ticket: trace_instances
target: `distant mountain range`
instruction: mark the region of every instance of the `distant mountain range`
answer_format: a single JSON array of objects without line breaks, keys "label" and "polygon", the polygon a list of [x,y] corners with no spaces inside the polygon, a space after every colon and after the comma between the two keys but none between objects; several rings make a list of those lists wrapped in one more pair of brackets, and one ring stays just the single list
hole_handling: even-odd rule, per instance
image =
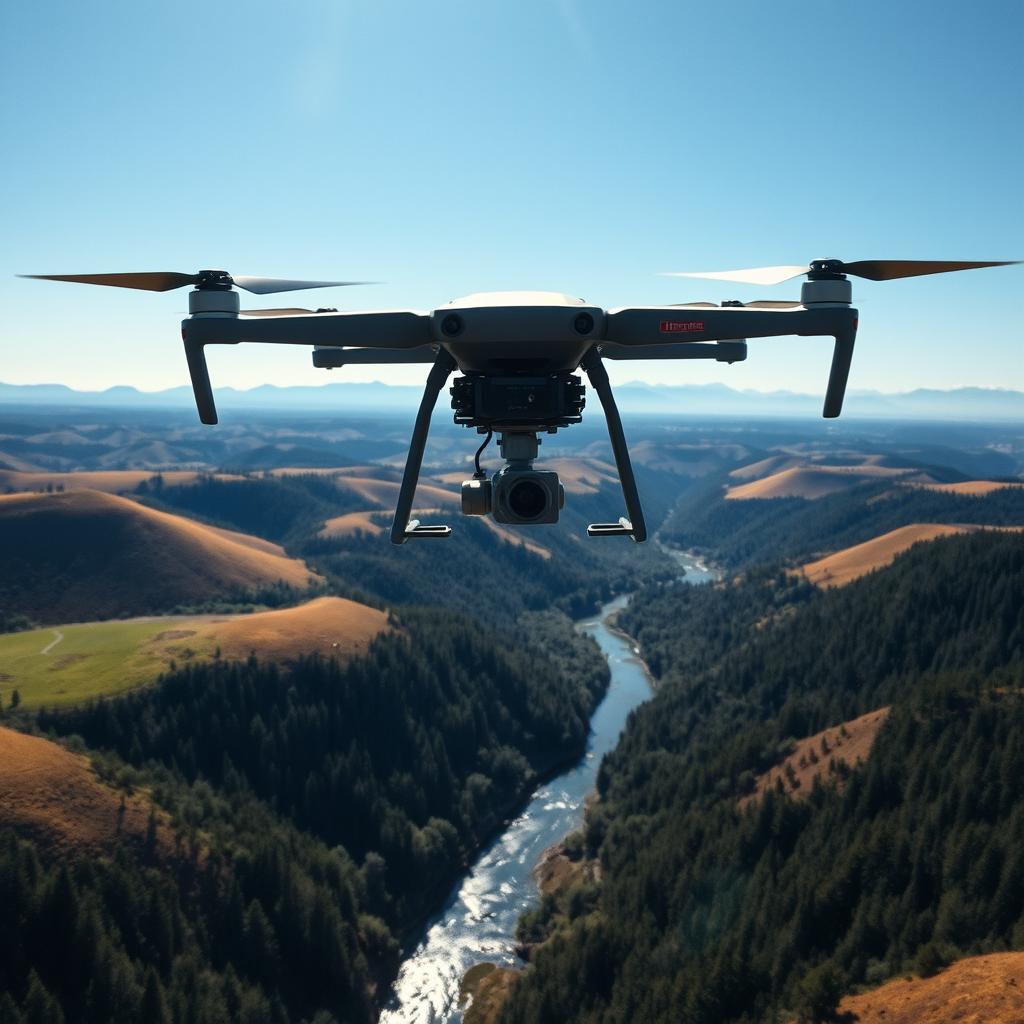
[{"label": "distant mountain range", "polygon": [[[804,416],[820,414],[822,397],[786,391],[765,392],[734,389],[722,384],[692,385],[654,385],[636,382],[616,387],[616,397],[625,412],[709,416]],[[982,421],[1024,421],[1024,392],[1009,389],[967,387],[948,390],[924,389],[892,394],[873,391],[850,391],[843,415],[856,418]],[[221,408],[292,411],[387,411],[407,409],[417,401],[422,390],[414,386],[400,386],[374,382],[282,387],[266,384],[247,390],[216,388],[216,401]],[[125,385],[96,392],[78,391],[61,384],[15,385],[0,383],[0,404],[42,406],[124,408],[183,408],[194,404],[190,387],[181,386],[156,392],[143,392]]]}]

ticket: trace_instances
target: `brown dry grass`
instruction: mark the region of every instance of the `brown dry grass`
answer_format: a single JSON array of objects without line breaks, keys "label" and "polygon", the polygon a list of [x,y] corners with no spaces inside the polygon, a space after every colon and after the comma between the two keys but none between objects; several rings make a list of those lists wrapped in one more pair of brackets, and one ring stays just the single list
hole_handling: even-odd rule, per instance
[{"label": "brown dry grass", "polygon": [[373,536],[377,536],[385,532],[385,526],[372,518],[379,513],[372,511],[362,511],[349,513],[327,520],[320,532],[320,537],[347,537],[361,533]]},{"label": "brown dry grass", "polygon": [[460,988],[460,1006],[471,998],[471,1003],[463,1018],[464,1024],[494,1024],[507,997],[512,986],[522,973],[515,969],[500,967],[490,963],[476,965],[467,972]]},{"label": "brown dry grass", "polygon": [[[852,720],[827,729],[799,741],[791,754],[757,779],[755,791],[738,801],[741,808],[757,798],[780,780],[786,793],[796,799],[808,798],[816,778],[828,779],[830,758],[854,768],[858,761],[866,761],[878,732],[889,714],[889,707],[883,707]],[[823,740],[828,745],[828,753],[823,746]]]},{"label": "brown dry grass", "polygon": [[739,467],[731,471],[729,475],[735,479],[748,481],[758,479],[775,474],[791,468],[798,468],[806,465],[806,460],[794,455],[780,454],[762,459],[754,463]]},{"label": "brown dry grass", "polygon": [[916,543],[965,532],[963,527],[941,524],[912,524],[886,533],[861,544],[844,549],[801,567],[803,573],[810,582],[820,587],[842,586],[878,568],[891,564],[898,555]]},{"label": "brown dry grass", "polygon": [[913,471],[877,465],[844,466],[804,465],[785,469],[748,483],[727,488],[726,499],[739,500],[797,497],[813,500],[841,490],[847,489],[869,480],[905,477]]},{"label": "brown dry grass", "polygon": [[800,570],[812,584],[824,588],[842,586],[874,570],[890,565],[897,556],[915,544],[951,535],[982,530],[993,530],[1001,532],[1019,532],[1023,527],[993,527],[970,524],[911,524],[804,565]]},{"label": "brown dry grass", "polygon": [[1015,483],[981,480],[974,480],[955,483],[923,483],[919,485],[923,488],[943,493],[949,493],[972,496],[984,496],[1001,489],[1010,488],[1019,488],[1024,487],[1024,483]]},{"label": "brown dry grass", "polygon": [[542,895],[555,894],[565,891],[577,881],[596,881],[600,874],[600,862],[582,857],[574,860],[568,856],[562,843],[558,843],[545,850],[533,871]]},{"label": "brown dry grass", "polygon": [[243,660],[253,651],[261,659],[273,661],[292,660],[303,654],[319,653],[324,656],[352,657],[364,654],[373,638],[389,629],[387,613],[340,597],[322,597],[295,607],[216,620],[203,624],[195,631],[194,644],[205,648],[212,642],[221,648],[222,658]]},{"label": "brown dry grass", "polygon": [[[125,796],[122,810],[122,795],[98,779],[87,759],[47,740],[0,727],[0,826],[11,827],[20,835],[38,843],[48,852],[63,856],[77,852],[109,854],[120,840],[141,844],[146,839],[151,805],[140,793]],[[173,836],[159,817],[156,837],[159,850],[167,854],[173,849]]]},{"label": "brown dry grass", "polygon": [[[49,487],[62,487],[66,490],[93,490],[111,493],[125,493],[133,490],[141,483],[150,479],[156,474],[152,471],[125,470],[121,471],[35,472],[23,472],[0,470],[0,492],[9,490],[33,492],[44,491]],[[191,484],[205,474],[193,471],[168,471],[159,473],[167,486]],[[216,473],[217,480],[237,480],[243,477]]]},{"label": "brown dry grass", "polygon": [[266,539],[233,530],[206,525],[206,529],[228,540],[255,550],[290,559],[285,550],[282,546]]},{"label": "brown dry grass", "polygon": [[959,961],[933,977],[893,980],[870,992],[845,997],[839,1005],[837,1019],[855,1024],[1022,1024],[1024,1020],[1024,952],[1009,952],[972,957]]}]

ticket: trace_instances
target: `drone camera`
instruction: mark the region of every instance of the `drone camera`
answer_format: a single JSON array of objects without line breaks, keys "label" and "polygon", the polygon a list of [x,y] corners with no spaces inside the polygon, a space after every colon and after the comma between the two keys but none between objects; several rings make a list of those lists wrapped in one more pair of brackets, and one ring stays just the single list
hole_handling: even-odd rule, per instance
[{"label": "drone camera", "polygon": [[520,470],[507,467],[496,474],[492,485],[493,495],[493,513],[495,522],[518,525],[551,524],[558,522],[560,508],[564,507],[564,490],[555,471]]}]

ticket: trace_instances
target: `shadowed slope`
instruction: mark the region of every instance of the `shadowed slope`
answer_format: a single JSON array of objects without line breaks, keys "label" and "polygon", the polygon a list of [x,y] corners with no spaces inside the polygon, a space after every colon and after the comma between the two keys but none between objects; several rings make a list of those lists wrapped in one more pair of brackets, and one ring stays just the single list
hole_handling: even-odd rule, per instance
[{"label": "shadowed slope", "polygon": [[301,562],[252,543],[174,515],[155,511],[123,498],[94,491],[74,491],[62,493],[0,496],[0,601],[7,610],[23,613],[41,622],[63,622],[153,612],[280,584],[302,589],[317,579]]}]

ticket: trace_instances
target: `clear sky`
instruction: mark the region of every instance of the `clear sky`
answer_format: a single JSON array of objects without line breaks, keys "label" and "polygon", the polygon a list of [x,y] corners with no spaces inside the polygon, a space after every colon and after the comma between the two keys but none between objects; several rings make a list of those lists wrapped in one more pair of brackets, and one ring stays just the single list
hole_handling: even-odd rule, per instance
[{"label": "clear sky", "polygon": [[[839,3],[566,0],[199,3],[36,1],[0,4],[0,303],[0,382],[61,382],[89,390],[123,383],[154,390],[187,381],[177,322],[187,303],[184,291],[158,294],[20,280],[14,274],[217,268],[268,276],[381,280],[385,285],[271,297],[250,303],[429,308],[476,290],[535,289],[565,291],[606,306],[710,299],[796,297],[799,281],[771,289],[662,278],[656,272],[800,263],[813,258],[1024,259],[1024,5],[1021,0]],[[1024,388],[1024,266],[881,284],[854,282],[862,326],[850,387],[889,390],[976,385]],[[822,392],[830,356],[826,339],[753,342],[746,365],[643,363],[615,365],[613,378],[670,382],[720,380],[738,387]],[[301,349],[250,346],[210,352],[215,384],[320,383],[342,378],[314,370]],[[423,368],[340,370],[346,379],[418,380]]]}]

